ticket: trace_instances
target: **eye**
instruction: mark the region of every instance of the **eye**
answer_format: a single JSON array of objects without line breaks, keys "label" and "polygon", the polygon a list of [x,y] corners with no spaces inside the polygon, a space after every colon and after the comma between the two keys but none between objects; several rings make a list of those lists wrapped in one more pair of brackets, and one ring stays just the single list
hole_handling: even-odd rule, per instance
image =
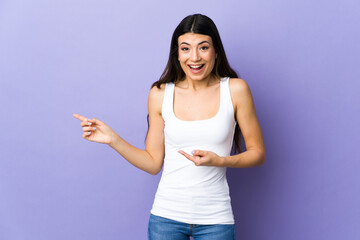
[{"label": "eye", "polygon": [[182,51],[186,51],[190,49],[187,47],[182,47],[181,49]]},{"label": "eye", "polygon": [[204,51],[209,49],[209,47],[207,46],[202,46],[200,49]]}]

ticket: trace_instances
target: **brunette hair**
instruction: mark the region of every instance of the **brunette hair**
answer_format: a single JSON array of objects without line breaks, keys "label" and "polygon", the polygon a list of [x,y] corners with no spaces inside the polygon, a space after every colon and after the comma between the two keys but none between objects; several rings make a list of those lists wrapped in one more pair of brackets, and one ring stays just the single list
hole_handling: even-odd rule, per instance
[{"label": "brunette hair", "polygon": [[[180,65],[178,58],[178,37],[187,33],[191,33],[207,35],[211,37],[217,56],[214,67],[212,71],[212,74],[218,77],[223,77],[238,78],[237,74],[229,65],[221,39],[215,23],[207,16],[200,14],[195,14],[185,17],[176,28],[172,36],[168,62],[159,80],[155,82],[151,85],[151,89],[155,86],[160,89],[160,84],[184,80],[185,74]],[[231,154],[241,153],[244,150],[241,141],[242,134],[238,123],[236,122],[235,130]],[[149,128],[149,113],[147,116],[148,130]]]}]

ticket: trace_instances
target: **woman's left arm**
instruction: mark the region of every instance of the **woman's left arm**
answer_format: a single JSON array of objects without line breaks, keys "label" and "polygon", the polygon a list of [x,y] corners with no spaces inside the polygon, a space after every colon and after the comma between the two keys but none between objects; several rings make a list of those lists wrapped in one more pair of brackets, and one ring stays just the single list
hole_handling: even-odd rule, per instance
[{"label": "woman's left arm", "polygon": [[253,98],[250,89],[247,83],[242,79],[230,79],[230,90],[235,110],[236,119],[242,132],[245,142],[247,150],[237,155],[231,156],[220,157],[219,166],[225,167],[240,168],[247,168],[251,167],[260,166],[265,163],[266,159],[265,145],[264,144],[263,137],[260,125],[257,118]]},{"label": "woman's left arm", "polygon": [[231,156],[219,156],[212,151],[195,150],[192,155],[188,154],[183,151],[178,151],[198,166],[212,166],[238,168],[247,168],[260,166],[266,162],[266,153],[261,129],[256,114],[253,98],[248,84],[242,79],[234,79],[230,79],[230,91],[234,107],[235,116],[243,135],[247,150],[239,154]]}]

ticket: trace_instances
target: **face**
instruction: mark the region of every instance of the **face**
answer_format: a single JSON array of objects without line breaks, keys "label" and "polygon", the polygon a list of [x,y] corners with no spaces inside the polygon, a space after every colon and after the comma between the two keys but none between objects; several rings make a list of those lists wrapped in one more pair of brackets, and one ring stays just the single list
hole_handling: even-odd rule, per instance
[{"label": "face", "polygon": [[212,40],[210,36],[206,35],[190,33],[182,34],[178,39],[178,44],[179,48],[178,53],[178,59],[187,79],[196,80],[203,80],[209,78],[214,67],[216,55]]}]

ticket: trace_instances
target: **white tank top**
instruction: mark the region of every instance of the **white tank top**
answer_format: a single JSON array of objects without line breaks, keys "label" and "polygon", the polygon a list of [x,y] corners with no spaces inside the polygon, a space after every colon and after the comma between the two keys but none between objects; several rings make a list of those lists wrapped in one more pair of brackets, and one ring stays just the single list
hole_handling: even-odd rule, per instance
[{"label": "white tank top", "polygon": [[162,107],[162,114],[165,124],[164,132],[165,140],[165,155],[162,175],[160,180],[151,212],[152,214],[174,220],[190,224],[234,224],[234,219],[232,210],[228,184],[226,177],[226,167],[198,166],[177,151],[182,150],[190,154],[194,150],[201,150],[212,151],[221,156],[229,156],[231,150],[235,127],[234,111],[229,88],[229,77],[220,79],[220,106],[217,114],[213,117],[205,120],[187,121],[181,120],[176,117],[173,110],[174,88],[174,83],[167,83],[165,89]]}]

